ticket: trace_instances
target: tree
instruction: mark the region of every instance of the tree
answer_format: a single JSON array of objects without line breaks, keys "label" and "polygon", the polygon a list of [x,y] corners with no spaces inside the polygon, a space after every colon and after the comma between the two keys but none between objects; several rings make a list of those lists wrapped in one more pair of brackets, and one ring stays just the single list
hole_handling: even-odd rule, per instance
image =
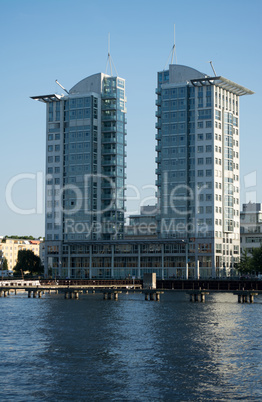
[{"label": "tree", "polygon": [[247,255],[249,254],[245,248],[241,256],[240,261],[237,266],[237,269],[242,273],[250,273],[252,270],[252,257]]},{"label": "tree", "polygon": [[31,275],[38,275],[43,273],[44,271],[44,267],[42,266],[40,257],[34,254],[35,253],[31,250],[19,250],[18,253],[18,260],[16,265],[14,269],[17,273],[21,273],[21,269],[23,273],[28,272],[28,270]]},{"label": "tree", "polygon": [[6,258],[4,256],[2,266],[2,270],[8,270],[8,262]]},{"label": "tree", "polygon": [[251,261],[252,270],[258,273],[262,273],[262,245],[258,248],[253,248],[252,253],[252,263]]}]

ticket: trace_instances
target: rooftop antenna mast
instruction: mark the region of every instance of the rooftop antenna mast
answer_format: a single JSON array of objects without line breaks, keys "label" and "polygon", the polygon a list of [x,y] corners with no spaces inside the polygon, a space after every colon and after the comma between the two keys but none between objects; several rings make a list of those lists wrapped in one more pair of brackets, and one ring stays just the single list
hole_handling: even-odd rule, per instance
[{"label": "rooftop antenna mast", "polygon": [[217,76],[217,75],[213,66],[212,61],[209,61],[210,64],[212,69],[215,76]]},{"label": "rooftop antenna mast", "polygon": [[175,64],[177,64],[176,48],[175,45],[175,23],[174,26],[174,43],[171,50],[169,55],[165,66],[164,69],[165,70],[171,55],[171,64],[173,64],[174,54],[175,56]]},{"label": "rooftop antenna mast", "polygon": [[110,75],[113,76],[112,64],[113,66],[115,71],[117,76],[118,76],[118,74],[112,59],[110,52],[110,33],[108,33],[108,55],[106,67],[106,75],[107,73],[108,64],[109,64],[110,70]]},{"label": "rooftop antenna mast", "polygon": [[70,93],[57,81],[59,80],[55,80],[56,83],[68,94]]}]

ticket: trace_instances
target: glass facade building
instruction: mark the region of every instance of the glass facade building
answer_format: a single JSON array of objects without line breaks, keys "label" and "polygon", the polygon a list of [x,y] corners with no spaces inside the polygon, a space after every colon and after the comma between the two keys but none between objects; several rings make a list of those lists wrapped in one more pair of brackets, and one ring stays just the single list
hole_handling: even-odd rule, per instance
[{"label": "glass facade building", "polygon": [[[113,77],[100,73],[86,78],[78,83],[68,92],[64,95],[51,94],[32,98],[46,103],[46,214],[45,237],[47,250],[59,249],[59,260],[61,265],[64,245],[68,242],[100,240],[114,240],[123,238],[124,230],[125,197],[126,119],[125,81],[118,77]],[[46,266],[53,266],[52,257]]]},{"label": "glass facade building", "polygon": [[[240,223],[239,136],[239,97],[253,92],[223,77],[210,77],[189,67],[178,65],[170,65],[169,70],[158,73],[156,112],[157,119],[156,150],[158,201],[160,213],[158,217],[158,233],[160,238],[181,238],[194,249],[194,256],[187,262],[193,267],[208,267],[208,275],[214,277],[233,268],[239,257],[240,247]],[[204,255],[199,251],[206,250]]]}]

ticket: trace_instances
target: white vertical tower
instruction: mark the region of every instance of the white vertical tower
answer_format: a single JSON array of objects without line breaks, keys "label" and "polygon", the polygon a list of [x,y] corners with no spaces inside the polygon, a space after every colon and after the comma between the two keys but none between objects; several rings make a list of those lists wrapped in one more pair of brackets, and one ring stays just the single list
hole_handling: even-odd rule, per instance
[{"label": "white vertical tower", "polygon": [[239,97],[253,92],[221,76],[210,77],[189,67],[178,65],[170,65],[169,69],[158,73],[157,98],[156,149],[158,200],[160,212],[158,219],[158,232],[160,237],[168,238],[173,237],[184,239],[189,247],[189,269],[195,272],[199,261],[200,275],[217,277],[232,269],[239,256],[240,229],[239,224],[240,209],[239,174]]}]

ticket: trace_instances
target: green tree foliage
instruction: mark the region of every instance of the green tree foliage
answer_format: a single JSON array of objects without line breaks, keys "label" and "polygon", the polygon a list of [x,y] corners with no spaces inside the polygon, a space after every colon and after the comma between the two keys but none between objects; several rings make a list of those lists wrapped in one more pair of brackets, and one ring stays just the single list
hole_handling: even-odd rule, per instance
[{"label": "green tree foliage", "polygon": [[35,255],[33,251],[31,250],[19,250],[18,253],[18,260],[16,265],[13,269],[18,273],[22,272],[24,273],[28,271],[32,275],[38,275],[43,273],[44,269],[41,263],[41,260],[39,256]]},{"label": "green tree foliage", "polygon": [[8,270],[8,262],[6,258],[4,256],[2,269],[4,270]]},{"label": "green tree foliage", "polygon": [[251,264],[253,271],[260,273],[262,273],[262,244],[260,248],[254,248],[252,251],[252,260]]},{"label": "green tree foliage", "polygon": [[6,234],[5,239],[9,238],[10,239],[15,239],[28,240],[32,240],[36,239],[32,236],[21,236],[15,235],[7,236]]},{"label": "green tree foliage", "polygon": [[253,248],[251,255],[248,255],[248,253],[246,249],[243,250],[240,260],[237,267],[239,271],[243,274],[247,274],[262,273],[262,246],[261,244],[260,248]]},{"label": "green tree foliage", "polygon": [[239,262],[237,267],[241,274],[242,272],[242,274],[246,273],[246,274],[251,272],[252,269],[251,266],[252,257],[247,255],[249,254],[245,248],[244,251],[243,251]]}]

